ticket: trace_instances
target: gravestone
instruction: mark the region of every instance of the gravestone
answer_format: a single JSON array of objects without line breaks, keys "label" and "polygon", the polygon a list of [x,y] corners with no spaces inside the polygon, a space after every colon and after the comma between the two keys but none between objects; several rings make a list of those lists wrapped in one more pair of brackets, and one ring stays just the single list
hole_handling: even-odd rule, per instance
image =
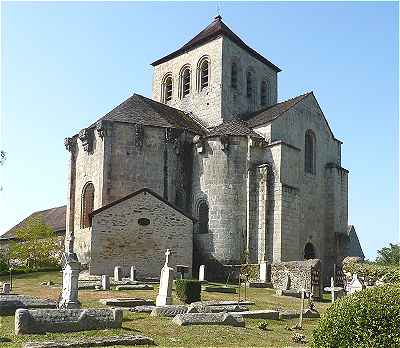
[{"label": "gravestone", "polygon": [[334,278],[332,276],[331,279],[331,286],[329,287],[325,287],[324,290],[325,291],[331,292],[331,302],[333,303],[337,298],[342,296],[343,294],[343,290],[345,290],[341,287],[336,287],[334,282]]},{"label": "gravestone", "polygon": [[240,316],[243,318],[258,319],[262,319],[279,320],[279,312],[275,310],[254,310],[250,311],[245,311],[238,313],[231,313],[235,316]]},{"label": "gravestone", "polygon": [[63,254],[63,285],[61,297],[58,307],[64,309],[75,309],[80,308],[80,303],[78,299],[78,284],[79,274],[81,267],[76,254],[71,250]]},{"label": "gravestone", "polygon": [[176,324],[181,326],[194,325],[225,325],[239,327],[244,327],[245,323],[242,317],[238,316],[233,316],[232,314],[223,312],[224,313],[190,313],[180,314],[176,315],[172,321]]},{"label": "gravestone", "polygon": [[155,306],[150,315],[153,316],[159,316],[174,317],[179,314],[183,314],[187,312],[188,308],[188,306],[184,305],[168,305],[164,306]]},{"label": "gravestone", "polygon": [[[244,312],[249,310],[248,307],[235,304],[236,305],[216,306],[208,306],[191,304],[188,308],[188,312],[210,313],[231,312]],[[196,311],[192,311],[192,309],[196,309]]]},{"label": "gravestone", "polygon": [[110,290],[110,280],[109,275],[102,275],[101,282],[101,286],[102,290]]},{"label": "gravestone", "polygon": [[156,306],[160,306],[171,305],[173,301],[172,298],[172,289],[174,277],[174,269],[168,266],[169,256],[171,252],[169,248],[165,253],[166,257],[165,263],[161,271],[160,282],[159,293],[156,299]]},{"label": "gravestone", "polygon": [[54,300],[44,299],[38,298],[25,295],[12,295],[10,294],[5,296],[1,295],[0,298],[0,316],[7,315],[14,315],[15,311],[19,308],[25,308],[23,309],[32,308],[53,308],[51,309],[57,308],[57,304]]},{"label": "gravestone", "polygon": [[203,282],[203,281],[207,280],[205,278],[205,267],[207,266],[203,265],[200,265],[199,270],[199,281]]},{"label": "gravestone", "polygon": [[9,283],[3,283],[2,295],[3,294],[10,294],[11,290],[11,284]]},{"label": "gravestone", "polygon": [[364,287],[360,280],[358,278],[357,274],[353,274],[353,277],[347,287],[347,292],[350,294],[360,291],[362,291]]},{"label": "gravestone", "polygon": [[106,305],[116,307],[131,307],[147,305],[154,305],[154,301],[152,300],[148,300],[141,298],[110,298],[108,299],[101,299],[98,301],[104,305]]},{"label": "gravestone", "polygon": [[132,281],[133,282],[137,280],[136,278],[137,278],[136,272],[137,274],[136,268],[133,266],[131,266],[130,271],[130,281]]},{"label": "gravestone", "polygon": [[122,285],[116,286],[116,290],[118,291],[125,290],[152,290],[154,289],[152,285],[142,284],[136,284],[132,285],[128,284],[126,285]]},{"label": "gravestone", "polygon": [[259,264],[259,276],[260,282],[265,283],[267,283],[267,262],[263,261]]},{"label": "gravestone", "polygon": [[124,335],[120,336],[96,337],[81,338],[71,338],[67,340],[63,341],[54,341],[32,342],[28,342],[23,344],[22,348],[72,348],[93,347],[116,346],[118,345],[129,346],[145,345],[148,346],[155,345],[154,340],[148,337],[139,335]]},{"label": "gravestone", "polygon": [[143,305],[141,306],[136,306],[129,309],[129,311],[134,312],[147,313],[151,313],[154,308],[156,308],[156,306],[152,305]]},{"label": "gravestone", "polygon": [[38,334],[50,332],[72,332],[90,330],[117,329],[121,327],[122,323],[123,314],[121,309],[39,309],[35,310],[23,309],[18,309],[15,314],[15,335],[28,334]]},{"label": "gravestone", "polygon": [[115,266],[114,271],[114,281],[122,281],[122,267],[118,266]]}]

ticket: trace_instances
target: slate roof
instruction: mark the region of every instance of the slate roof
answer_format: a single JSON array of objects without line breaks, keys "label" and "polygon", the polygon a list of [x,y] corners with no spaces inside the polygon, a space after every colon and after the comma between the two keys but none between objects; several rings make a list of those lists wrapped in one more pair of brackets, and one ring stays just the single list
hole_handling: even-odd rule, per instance
[{"label": "slate roof", "polygon": [[210,130],[209,134],[205,137],[211,137],[224,135],[239,136],[246,136],[250,135],[251,137],[256,138],[262,139],[262,136],[258,134],[249,128],[246,122],[241,120],[234,119],[229,121],[224,122]]},{"label": "slate roof", "polygon": [[188,214],[158,194],[152,190],[148,188],[145,187],[141,189],[134,192],[114,201],[95,210],[90,213],[90,216],[96,215],[96,214],[109,208],[120,203],[137,195],[143,192],[145,192],[149,193],[159,200],[166,204],[174,209],[194,222],[198,221],[192,216]]},{"label": "slate roof", "polygon": [[221,16],[217,16],[208,26],[188,42],[180,48],[172,53],[162,58],[157,60],[150,65],[154,66],[158,65],[191,50],[195,48],[211,41],[221,35],[226,36],[254,57],[263,63],[267,65],[277,72],[281,72],[281,69],[272,63],[253,49],[246,44],[223,22]]},{"label": "slate roof", "polygon": [[101,120],[106,120],[123,122],[128,123],[141,124],[147,126],[152,126],[170,128],[177,128],[189,130],[197,134],[201,134],[205,133],[205,130],[201,123],[188,114],[182,111],[137,94],[134,94],[100,119]]},{"label": "slate roof", "polygon": [[312,91],[288,100],[281,102],[260,110],[254,112],[249,114],[242,115],[241,118],[247,121],[248,126],[252,128],[272,122],[274,120],[286,112],[308,96],[312,94]]},{"label": "slate roof", "polygon": [[52,227],[57,234],[61,234],[65,233],[66,229],[66,205],[58,207],[52,208],[46,210],[34,212],[2,235],[0,236],[0,240],[7,240],[16,238],[15,232],[25,224],[27,220],[33,217],[41,217],[44,223]]}]

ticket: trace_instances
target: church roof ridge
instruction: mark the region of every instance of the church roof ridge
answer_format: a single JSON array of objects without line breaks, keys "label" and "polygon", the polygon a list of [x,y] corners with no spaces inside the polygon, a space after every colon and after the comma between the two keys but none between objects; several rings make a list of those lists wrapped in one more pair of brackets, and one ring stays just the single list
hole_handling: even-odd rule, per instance
[{"label": "church roof ridge", "polygon": [[185,129],[197,134],[203,134],[207,133],[207,129],[196,119],[183,111],[138,94],[135,93],[129,97],[110,111],[93,123],[89,128],[95,127],[97,121],[104,120],[136,124],[140,124],[144,126],[150,126],[166,128],[176,128]]},{"label": "church roof ridge", "polygon": [[216,126],[209,130],[209,134],[205,137],[212,137],[224,135],[239,136],[250,136],[254,138],[262,139],[262,136],[257,133],[251,129],[248,125],[246,121],[235,118],[224,122]]},{"label": "church roof ridge", "polygon": [[109,208],[120,203],[133,197],[141,193],[145,192],[149,193],[159,200],[163,202],[194,222],[198,220],[192,216],[184,211],[149,188],[145,187],[143,187],[143,188],[133,192],[123,197],[113,201],[97,209],[92,211],[90,214],[91,217],[96,214]]},{"label": "church roof ridge", "polygon": [[298,96],[282,101],[251,113],[244,114],[240,117],[244,120],[247,121],[249,126],[252,128],[266,124],[271,122],[292,108],[301,101],[310,95],[313,95],[313,90],[302,94]]},{"label": "church roof ridge", "polygon": [[277,72],[281,72],[281,69],[275,65],[255,50],[250,47],[223,22],[221,16],[216,16],[212,22],[204,29],[195,36],[185,44],[177,50],[151,63],[152,66],[156,66],[169,60],[176,57],[181,54],[189,51],[204,44],[209,42],[221,35],[226,36],[254,57],[271,68]]}]

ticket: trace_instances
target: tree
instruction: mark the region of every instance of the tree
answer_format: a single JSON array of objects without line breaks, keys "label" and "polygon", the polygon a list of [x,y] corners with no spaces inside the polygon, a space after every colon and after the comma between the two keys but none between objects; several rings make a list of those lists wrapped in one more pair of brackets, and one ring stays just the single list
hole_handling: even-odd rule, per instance
[{"label": "tree", "polygon": [[378,255],[376,259],[376,262],[382,265],[391,265],[400,266],[400,244],[394,244],[390,243],[388,247],[383,247],[382,249],[378,250]]},{"label": "tree", "polygon": [[22,266],[29,270],[36,270],[42,267],[54,266],[59,263],[59,255],[61,247],[56,235],[53,229],[42,221],[41,217],[30,217],[22,227],[16,230],[16,241],[12,242],[10,249],[10,258],[16,260],[18,265]]}]

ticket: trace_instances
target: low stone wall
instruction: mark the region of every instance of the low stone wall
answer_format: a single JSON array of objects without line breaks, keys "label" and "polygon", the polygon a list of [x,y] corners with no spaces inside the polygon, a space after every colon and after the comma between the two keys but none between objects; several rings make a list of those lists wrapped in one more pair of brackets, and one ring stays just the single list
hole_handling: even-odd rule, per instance
[{"label": "low stone wall", "polygon": [[313,298],[321,298],[322,279],[320,275],[321,271],[321,263],[319,259],[312,259],[310,260],[301,261],[279,262],[273,263],[271,266],[271,279],[273,287],[278,290],[291,290],[298,291],[304,287],[308,290],[313,292]]},{"label": "low stone wall", "polygon": [[66,309],[62,310],[58,309],[34,310],[22,309],[18,309],[15,314],[15,335],[28,334],[37,334],[49,332],[71,332],[89,330],[96,330],[120,328],[122,324],[123,313],[121,309]]}]

